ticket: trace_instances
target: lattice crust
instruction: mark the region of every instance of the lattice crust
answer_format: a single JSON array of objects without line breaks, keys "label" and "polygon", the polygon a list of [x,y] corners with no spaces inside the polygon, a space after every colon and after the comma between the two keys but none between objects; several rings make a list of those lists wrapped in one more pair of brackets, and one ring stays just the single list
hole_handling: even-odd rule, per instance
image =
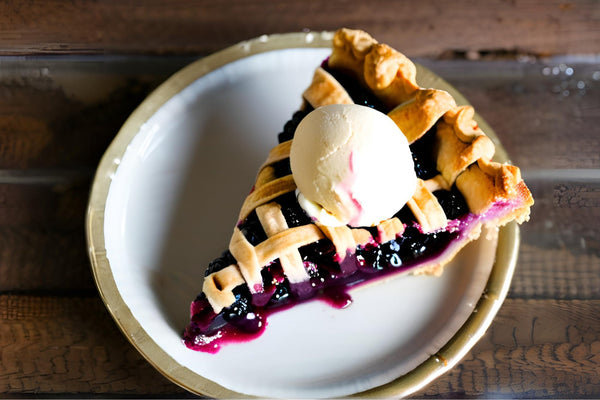
[{"label": "lattice crust", "polygon": [[342,28],[335,33],[332,42],[333,51],[328,61],[329,66],[335,69],[343,71],[351,74],[365,84],[363,72],[364,68],[364,60],[367,54],[377,42],[377,41],[364,31]]},{"label": "lattice crust", "polygon": [[416,82],[416,67],[407,57],[388,46],[383,44],[376,44],[365,57],[364,78],[368,86],[379,99],[387,106],[391,108],[411,98],[419,88]]},{"label": "lattice crust", "polygon": [[[256,178],[255,187],[261,186],[268,182],[275,180],[275,173],[273,165],[275,163],[283,160],[289,157],[291,146],[292,141],[286,141],[274,147],[270,152],[267,159],[260,168]],[[290,191],[295,189],[291,189],[292,185],[290,187]]]},{"label": "lattice crust", "polygon": [[474,112],[473,108],[469,106],[461,106],[453,109],[445,113],[443,117],[436,125],[436,139],[434,153],[434,158],[437,158],[437,168],[450,185],[454,184],[457,177],[469,166],[480,159],[491,160],[495,151],[495,147],[492,141],[481,130],[473,120]]},{"label": "lattice crust", "polygon": [[399,236],[405,231],[405,227],[398,217],[394,217],[385,221],[384,221],[378,225],[378,242],[383,243],[396,239]]},{"label": "lattice crust", "polygon": [[320,67],[315,71],[312,82],[303,94],[303,98],[312,105],[317,104],[322,105],[320,106],[335,104],[352,104],[353,102],[351,98],[343,86],[326,71]]},{"label": "lattice crust", "polygon": [[[334,36],[332,54],[328,61],[330,67],[350,74],[367,87],[391,110],[389,115],[413,143],[436,125],[436,141],[434,156],[440,174],[426,181],[418,180],[416,192],[407,204],[424,233],[446,228],[448,219],[433,192],[440,189],[449,190],[454,183],[464,197],[471,212],[477,214],[488,213],[494,204],[500,202],[513,204],[512,211],[488,222],[495,227],[514,219],[520,222],[527,220],[533,200],[516,167],[490,161],[494,154],[494,143],[484,134],[473,119],[474,111],[470,106],[457,107],[451,96],[445,91],[419,88],[416,83],[416,68],[408,58],[388,46],[379,43],[365,32],[341,28]],[[289,228],[278,204],[272,200],[297,188],[291,175],[276,177],[273,164],[289,157],[291,140],[274,147],[259,172],[253,189],[244,201],[239,216],[241,223],[254,209],[267,236],[266,240],[253,247],[236,226],[228,248],[238,263],[206,276],[203,291],[216,314],[236,300],[231,290],[245,282],[252,293],[261,293],[264,287],[261,272],[263,267],[278,259],[289,282],[298,283],[310,279],[297,249],[327,237],[333,244],[340,262],[358,246],[373,242],[383,243],[396,238],[404,232],[405,226],[396,216],[377,225],[377,237],[373,238],[367,229],[345,227],[330,227],[314,224]],[[321,68],[317,68],[314,78],[304,94],[305,100],[315,108],[328,104],[353,102],[349,95],[333,76]],[[432,263],[418,269],[414,273],[440,274],[442,269],[467,242],[478,238],[482,224],[470,228],[467,237],[460,243],[452,243],[445,256]]]},{"label": "lattice crust", "polygon": [[414,93],[419,87],[416,82],[416,67],[405,55],[384,44],[380,44],[364,31],[343,28],[336,32],[333,39],[333,50],[328,62],[331,68],[341,70],[349,73],[371,90],[384,104],[390,108],[394,107],[410,99]]},{"label": "lattice crust", "polygon": [[418,179],[415,193],[407,204],[413,213],[420,225],[423,232],[433,232],[446,227],[448,221],[444,212],[444,211],[434,195],[427,187],[422,180]]},{"label": "lattice crust", "polygon": [[[275,202],[271,202],[256,208],[257,215],[262,226],[268,237],[272,237],[277,234],[285,231],[289,229],[288,225],[281,210],[281,206]],[[282,269],[291,284],[298,283],[309,279],[308,273],[304,267],[303,261],[297,248],[290,247],[289,251],[283,253],[279,258]]]},{"label": "lattice crust", "polygon": [[488,212],[495,203],[502,202],[518,207],[511,214],[493,222],[501,225],[513,219],[520,223],[526,221],[529,216],[529,208],[533,203],[531,194],[521,178],[520,171],[518,167],[480,159],[465,170],[457,179],[455,183],[465,198],[472,213],[481,214]]},{"label": "lattice crust", "polygon": [[[424,135],[432,125],[430,121],[443,117],[436,122],[436,145],[434,157],[437,162],[437,167],[448,187],[453,185],[461,174],[474,163],[490,165],[495,149],[493,142],[480,129],[474,119],[474,109],[469,106],[458,107],[443,91],[431,92],[417,86],[412,61],[404,62],[405,56],[399,57],[394,50],[388,51],[390,59],[403,61],[383,61],[380,56],[384,51],[378,50],[381,45],[364,32],[355,30],[341,29],[334,35],[332,55],[329,62],[332,68],[340,68],[351,74],[370,88],[378,97],[393,109],[388,115],[393,119],[411,142]],[[504,167],[479,169],[483,173],[469,174],[469,179],[464,178],[462,184],[457,186],[464,196],[471,199],[469,205],[471,213],[489,209],[497,199],[523,203],[514,217],[518,221],[528,220],[529,208],[533,203],[531,194],[519,176],[516,185],[520,190],[508,194],[501,185],[505,182],[515,180],[517,167],[505,166]],[[422,192],[422,198],[412,200],[416,203],[428,202],[429,194],[419,186],[417,193]],[[382,86],[396,91],[395,97],[388,96],[387,92],[381,93]],[[478,189],[466,189],[467,183],[477,186],[478,181],[483,182]],[[398,70],[381,67],[390,64],[398,65]],[[397,102],[391,105],[386,101],[394,97]],[[426,206],[435,210],[436,206]],[[426,221],[424,216],[419,222]],[[430,218],[438,219],[437,215]],[[493,186],[488,182],[495,182]]]},{"label": "lattice crust", "polygon": [[410,145],[422,137],[445,114],[456,107],[455,101],[451,95],[445,91],[434,89],[418,89],[412,98],[404,102],[388,113],[388,115],[396,124],[408,139]]},{"label": "lattice crust", "polygon": [[224,307],[228,307],[235,302],[235,296],[232,290],[238,286],[246,283],[237,265],[236,264],[232,264],[221,270],[205,277],[202,289],[215,313],[219,313]]},{"label": "lattice crust", "polygon": [[[352,229],[347,226],[329,227],[312,224],[289,228],[279,205],[271,200],[296,189],[291,175],[278,178],[268,172],[274,163],[289,157],[289,142],[284,142],[274,148],[260,170],[254,188],[245,201],[240,214],[240,221],[246,218],[251,211],[255,210],[268,239],[255,246],[249,242],[239,228],[235,228],[228,248],[238,263],[206,276],[203,291],[216,314],[236,301],[232,291],[238,285],[246,283],[251,293],[261,293],[264,287],[261,272],[262,268],[276,259],[280,260],[283,271],[290,282],[295,283],[307,280],[308,276],[298,252],[299,248],[325,238],[329,239],[333,244],[340,261],[344,259],[348,253],[353,253],[358,246],[376,241],[366,229]],[[379,234],[378,240],[396,237],[404,231],[404,225],[395,218],[384,222],[377,227]]]}]

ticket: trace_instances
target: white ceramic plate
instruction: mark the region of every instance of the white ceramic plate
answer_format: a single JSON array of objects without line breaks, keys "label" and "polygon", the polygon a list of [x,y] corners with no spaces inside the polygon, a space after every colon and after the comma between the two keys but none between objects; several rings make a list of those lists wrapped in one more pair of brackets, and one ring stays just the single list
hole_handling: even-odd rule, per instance
[{"label": "white ceramic plate", "polygon": [[[363,396],[407,395],[449,369],[466,353],[484,332],[506,294],[514,266],[518,235],[514,224],[502,230],[498,252],[496,234],[490,240],[483,238],[466,247],[439,278],[406,276],[353,291],[354,304],[341,311],[320,302],[310,302],[270,317],[265,334],[251,342],[227,345],[216,355],[190,351],[181,343],[181,333],[189,318],[189,304],[200,290],[205,266],[226,248],[242,201],[253,183],[257,169],[276,142],[276,135],[300,104],[302,91],[309,83],[315,68],[330,53],[327,35],[295,34],[260,38],[232,47],[196,63],[171,78],[145,101],[124,126],[100,164],[94,184],[88,215],[88,238],[93,269],[100,292],[113,317],[129,339],[158,370],[187,390],[210,396],[236,397],[242,394],[266,397],[338,397],[359,393]],[[464,99],[430,71],[419,68],[419,85],[449,89],[461,103]]]}]

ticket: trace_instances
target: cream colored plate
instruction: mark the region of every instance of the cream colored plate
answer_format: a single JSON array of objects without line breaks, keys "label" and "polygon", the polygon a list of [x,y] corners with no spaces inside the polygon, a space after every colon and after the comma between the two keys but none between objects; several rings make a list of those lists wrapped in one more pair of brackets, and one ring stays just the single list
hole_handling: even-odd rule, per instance
[{"label": "cream colored plate", "polygon": [[[102,298],[121,330],[142,355],[165,376],[192,392],[214,397],[236,397],[247,395],[296,398],[346,396],[403,396],[414,392],[456,364],[487,329],[507,293],[516,260],[518,229],[513,223],[499,232],[499,239],[480,239],[463,250],[440,278],[407,276],[352,292],[355,302],[346,310],[336,310],[320,302],[311,302],[272,316],[265,334],[255,341],[228,345],[215,355],[194,352],[184,347],[179,336],[187,323],[189,304],[201,287],[204,267],[226,247],[242,201],[250,188],[258,168],[276,141],[277,134],[300,104],[300,95],[309,82],[316,66],[329,54],[330,34],[303,33],[263,37],[236,45],[199,61],[180,71],[151,94],[128,119],[100,162],[93,186],[87,217],[87,231],[92,268]],[[460,104],[466,102],[459,93],[427,69],[418,68],[419,85],[445,89],[453,93]],[[491,129],[479,118],[479,125],[495,140]],[[499,147],[498,160],[507,159]]]}]

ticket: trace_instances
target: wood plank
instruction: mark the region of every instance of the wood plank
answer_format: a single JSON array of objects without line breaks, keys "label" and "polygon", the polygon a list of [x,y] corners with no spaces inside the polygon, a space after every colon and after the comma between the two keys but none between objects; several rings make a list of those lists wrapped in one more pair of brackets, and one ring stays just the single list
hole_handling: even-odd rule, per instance
[{"label": "wood plank", "polygon": [[34,174],[22,174],[15,176],[0,176],[1,180],[17,179],[17,183],[0,183],[0,283],[0,292],[58,292],[95,293],[95,288],[87,255],[84,228],[84,220],[89,189],[89,179],[76,175],[63,174],[52,175],[45,171]]},{"label": "wood plank", "polygon": [[467,62],[418,60],[453,84],[469,101],[494,130],[514,163],[524,169],[525,177],[529,168],[535,173],[545,169],[600,169],[600,142],[594,133],[600,122],[600,79],[597,63],[583,63],[568,59],[544,60],[527,59],[521,62],[507,61]]},{"label": "wood plank", "polygon": [[7,395],[26,394],[65,394],[76,395],[85,393],[127,395],[143,393],[185,396],[185,392],[167,380],[142,358],[119,331],[100,300],[95,297],[84,297],[68,298],[1,295],[0,303],[0,392]]},{"label": "wood plank", "polygon": [[[84,176],[70,175],[65,171],[54,171],[56,175],[52,175],[52,171],[42,170],[27,174],[20,174],[13,170],[11,174],[0,174],[0,227],[26,227],[47,228],[59,230],[70,230],[81,228],[87,205],[89,188],[91,183],[89,177],[90,172],[81,174]],[[2,180],[11,180],[11,183],[2,183]]]},{"label": "wood plank", "polygon": [[75,293],[92,294],[96,293],[95,284],[93,279],[89,260],[87,256],[84,230],[82,225],[80,229],[70,230],[60,230],[43,227],[0,227],[0,293],[11,292],[26,292],[71,294]]},{"label": "wood plank", "polygon": [[510,298],[567,299],[600,299],[600,257],[594,254],[574,251],[564,246],[557,248],[539,247],[527,242],[535,241],[536,232],[523,233],[516,270],[512,282],[509,294]]},{"label": "wood plank", "polygon": [[58,60],[45,58],[32,60],[10,58],[2,60],[2,72],[0,78],[0,168],[7,169],[38,168],[95,168],[101,156],[126,119],[152,89],[164,80],[174,70],[183,65],[175,60],[171,62],[171,68],[163,69],[159,61],[147,60],[137,64],[137,68],[132,69],[130,64],[125,65],[117,60],[111,63],[106,60],[93,58]]},{"label": "wood plank", "polygon": [[[128,116],[152,89],[193,59],[160,57],[124,58],[103,61],[95,57],[53,59],[37,58],[24,62],[21,58],[9,58],[2,60],[3,72],[0,76],[0,168],[94,168],[105,149]],[[600,168],[600,142],[593,134],[600,123],[600,81],[597,64],[562,60],[526,62],[506,61],[436,61],[419,58],[419,61],[446,79],[464,94],[494,129],[515,163],[534,172],[548,168]]]},{"label": "wood plank", "polygon": [[[0,392],[10,395],[33,393],[58,394],[94,393],[98,395],[143,395],[184,396],[185,392],[161,376],[141,357],[119,332],[99,299],[92,297],[77,297],[73,298],[0,295]],[[576,397],[595,397],[600,395],[600,301],[531,300],[507,299],[490,329],[482,339],[455,368],[415,395],[415,397],[495,397],[499,396],[526,397],[540,396],[569,398]]]},{"label": "wood plank", "polygon": [[369,31],[381,41],[398,47],[411,56],[437,56],[449,50],[504,50],[540,54],[597,53],[600,32],[596,2],[592,0],[562,1],[500,1],[477,2],[458,0],[446,7],[432,0],[419,1],[419,8],[408,2],[390,2],[379,0],[368,2],[332,0],[307,3],[290,0],[280,1],[275,5],[269,0],[230,1],[226,4],[206,0],[162,2],[146,0],[143,4],[127,1],[109,2],[81,1],[67,5],[57,0],[47,1],[37,0],[28,2],[26,8],[17,0],[2,2],[0,13],[3,17],[0,30],[1,54],[75,53],[206,54],[241,41],[268,33],[310,30],[333,30],[343,26],[358,27]]},{"label": "wood plank", "polygon": [[598,231],[597,224],[600,219],[600,179],[583,182],[576,177],[561,176],[559,171],[553,170],[548,176],[528,181],[536,200],[530,221],[521,227],[522,238],[518,263],[509,296],[525,298],[600,299],[600,235]]},{"label": "wood plank", "polygon": [[461,397],[524,398],[542,397],[551,398],[594,398],[600,396],[600,306],[599,300],[588,301],[517,300],[508,299],[504,304],[488,332],[466,357],[453,369],[414,396],[418,398],[428,396],[439,398]]}]

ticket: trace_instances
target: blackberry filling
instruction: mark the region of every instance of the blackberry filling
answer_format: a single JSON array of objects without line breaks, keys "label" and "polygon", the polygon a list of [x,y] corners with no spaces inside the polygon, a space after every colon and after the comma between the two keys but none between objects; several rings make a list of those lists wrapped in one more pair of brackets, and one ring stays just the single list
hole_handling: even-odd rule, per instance
[{"label": "blackberry filling", "polygon": [[[232,234],[229,249],[209,264],[202,292],[191,304],[191,321],[184,334],[185,345],[195,350],[217,352],[221,343],[253,339],[263,332],[268,315],[311,298],[321,299],[340,309],[350,304],[349,289],[364,282],[415,268],[416,273],[438,273],[468,241],[476,238],[482,225],[501,226],[512,220],[520,223],[527,220],[533,200],[516,167],[491,161],[494,145],[473,120],[473,109],[468,106],[457,106],[451,96],[440,90],[419,88],[415,80],[415,67],[408,61],[395,70],[395,50],[379,44],[363,32],[342,29],[336,33],[330,67],[327,59],[315,73],[313,81],[305,93],[305,109],[295,113],[278,136],[280,144],[271,151],[264,168],[260,170],[254,189],[246,198],[240,212],[240,221]],[[318,174],[291,176],[290,155],[294,166],[299,159],[295,149],[310,155],[313,151],[326,149],[324,157],[329,157],[329,146],[315,148],[312,144],[321,138],[303,135],[306,129],[299,132],[293,147],[291,142],[300,123],[313,109],[308,102],[316,107],[332,105],[338,110],[353,102],[388,114],[409,140],[417,183],[414,194],[400,210],[395,211],[393,204],[405,203],[382,194],[391,188],[408,189],[410,182],[403,179],[413,176],[410,164],[378,162],[411,158],[403,142],[397,153],[378,157],[370,153],[368,168],[358,168],[368,183],[383,172],[388,182],[378,183],[380,199],[389,199],[383,221],[378,218],[366,219],[340,226],[314,224],[298,203],[294,190],[308,182],[308,188],[318,180]],[[362,139],[384,149],[397,149],[391,143],[399,136],[387,135],[381,144],[372,136],[374,123]],[[353,169],[356,164],[352,147],[348,159],[340,167]],[[361,109],[358,123],[370,120],[361,113],[374,113],[362,107],[348,106]],[[300,173],[304,165],[318,165],[309,157],[298,164]],[[356,209],[365,205],[352,197],[353,187],[348,190]],[[336,164],[322,168],[337,171]],[[380,87],[390,77],[392,85]],[[360,85],[367,81],[374,91]],[[363,54],[369,43],[372,48],[367,55]],[[388,106],[384,105],[373,93],[377,93]],[[310,128],[307,132],[318,132],[320,128]],[[390,60],[394,64],[392,68],[385,68]],[[466,194],[469,206],[458,188]],[[373,224],[377,227],[360,227]]]},{"label": "blackberry filling", "polygon": [[276,177],[281,177],[289,175],[292,173],[290,165],[289,159],[284,159],[273,164],[272,166],[274,170],[274,173]]},{"label": "blackberry filling", "polygon": [[[264,329],[264,314],[310,298],[321,298],[336,307],[345,307],[351,300],[345,291],[350,287],[371,278],[375,274],[382,276],[409,268],[417,262],[440,252],[459,234],[446,232],[422,233],[410,208],[405,205],[395,216],[407,225],[403,235],[383,243],[372,243],[359,247],[345,258],[343,263],[339,263],[335,248],[330,240],[324,239],[304,246],[299,249],[309,280],[298,284],[290,284],[277,260],[260,271],[265,284],[263,293],[251,294],[245,284],[234,288],[235,302],[215,316],[203,295],[199,295],[192,306],[192,327],[188,327],[186,337],[215,335],[226,325],[238,335],[252,335]],[[418,141],[410,146],[417,176],[424,181],[438,174],[431,152],[435,135],[434,127]],[[294,191],[280,196],[274,200],[279,205],[289,227],[299,227],[312,222],[298,203]],[[454,185],[451,190],[438,190],[434,194],[450,220],[463,217],[469,212],[464,198]],[[341,72],[329,70],[356,102],[385,112],[383,105],[370,93]],[[254,210],[238,226],[250,244],[256,246],[268,238]],[[305,110],[295,112],[278,137],[280,143],[292,139],[296,128],[302,119],[312,110],[310,106]],[[206,276],[237,262],[228,250],[209,264]],[[291,174],[289,157],[273,164],[275,177],[283,177]],[[378,237],[377,227],[364,227],[374,238]],[[197,345],[188,343],[192,348]]]},{"label": "blackberry filling", "polygon": [[282,209],[283,214],[289,227],[296,227],[304,225],[311,223],[311,219],[304,211],[297,202],[296,197],[294,192],[291,192],[281,196],[278,201]]},{"label": "blackberry filling", "polygon": [[416,223],[416,218],[413,213],[408,206],[409,205],[404,205],[395,215],[395,217],[407,224],[411,225]]},{"label": "blackberry filling", "polygon": [[252,211],[245,220],[240,223],[238,227],[251,245],[255,246],[264,241],[267,237],[255,211]]},{"label": "blackberry filling", "polygon": [[207,270],[205,272],[205,277],[211,274],[221,270],[230,265],[235,263],[236,261],[229,250],[227,250],[222,253],[220,257],[218,257],[209,263]]},{"label": "blackberry filling", "polygon": [[410,146],[416,173],[419,179],[426,180],[434,177],[439,173],[432,155],[436,133],[435,125],[417,141]]},{"label": "blackberry filling", "polygon": [[222,312],[223,318],[227,323],[231,324],[243,332],[255,332],[260,328],[261,320],[259,316],[255,314],[251,303],[252,297],[247,289],[247,288],[241,286],[234,289],[236,300],[230,307],[225,308]]},{"label": "blackberry filling", "polygon": [[456,219],[468,213],[469,209],[467,204],[463,196],[457,188],[456,185],[453,185],[450,191],[444,190],[440,190],[433,192],[442,208],[448,219]]},{"label": "blackberry filling", "polygon": [[293,137],[296,129],[301,120],[309,113],[314,110],[313,107],[306,103],[304,110],[300,110],[295,112],[290,120],[285,123],[283,131],[278,134],[278,142],[280,143],[291,140]]},{"label": "blackberry filling", "polygon": [[[443,231],[431,233],[422,233],[416,224],[409,225],[400,237],[383,243],[373,243],[356,249],[355,253],[347,256],[342,265],[336,261],[336,250],[327,238],[305,246],[299,249],[309,280],[300,284],[290,284],[277,260],[261,271],[265,285],[263,293],[251,294],[244,284],[234,290],[236,297],[235,303],[221,312],[219,316],[206,326],[207,312],[199,306],[200,311],[192,320],[203,326],[204,335],[216,332],[226,323],[231,324],[237,331],[250,334],[263,329],[264,313],[311,298],[320,298],[337,307],[343,307],[349,303],[349,296],[344,295],[347,289],[356,284],[370,279],[374,273],[383,276],[408,268],[423,259],[435,256],[460,234]],[[280,205],[290,227],[304,225],[310,221],[295,199],[294,193],[288,193],[274,200]],[[251,213],[240,225],[247,239],[255,246],[267,238],[256,215]],[[230,252],[226,252],[209,264],[207,274],[223,268],[235,262]],[[453,199],[445,204],[462,203],[455,212],[464,216],[468,213],[461,211],[464,203],[457,190],[436,193],[438,196]],[[208,304],[201,294],[194,303]],[[338,290],[329,288],[333,284]]]},{"label": "blackberry filling", "polygon": [[329,67],[327,62],[323,62],[322,68],[333,76],[344,88],[350,96],[355,104],[361,105],[373,108],[381,112],[386,113],[389,111],[381,102],[378,98],[369,91],[364,89],[356,80],[342,71],[334,70]]},{"label": "blackberry filling", "polygon": [[397,254],[404,262],[409,263],[423,257],[432,256],[439,251],[446,247],[453,236],[448,231],[444,231],[429,233],[422,233],[419,229],[413,226],[407,228],[399,240],[399,249]]}]

